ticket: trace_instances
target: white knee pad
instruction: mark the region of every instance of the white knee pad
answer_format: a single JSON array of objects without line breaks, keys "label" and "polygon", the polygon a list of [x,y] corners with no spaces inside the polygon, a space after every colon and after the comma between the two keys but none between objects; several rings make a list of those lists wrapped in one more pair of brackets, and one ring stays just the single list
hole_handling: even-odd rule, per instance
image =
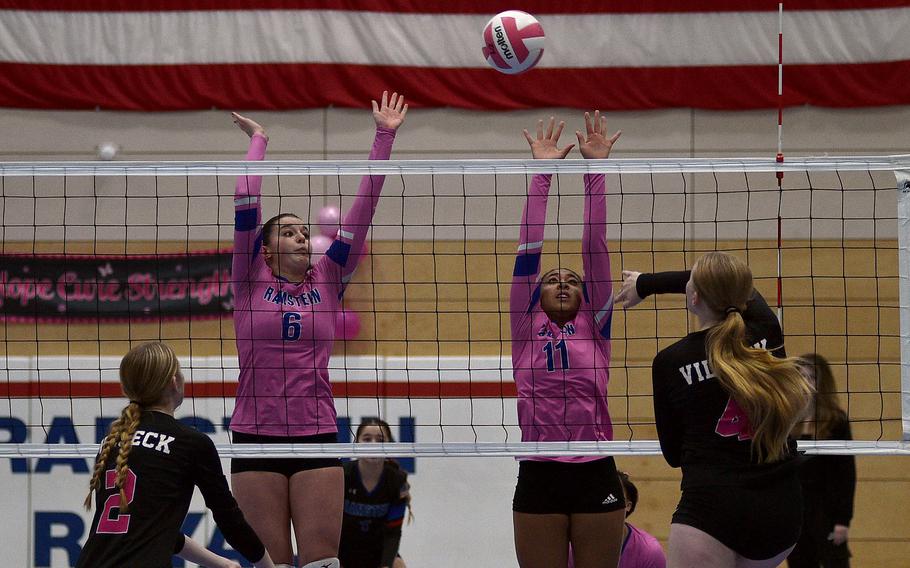
[{"label": "white knee pad", "polygon": [[313,561],[301,567],[303,568],[340,568],[340,560],[336,557],[331,558],[326,558],[321,560]]}]

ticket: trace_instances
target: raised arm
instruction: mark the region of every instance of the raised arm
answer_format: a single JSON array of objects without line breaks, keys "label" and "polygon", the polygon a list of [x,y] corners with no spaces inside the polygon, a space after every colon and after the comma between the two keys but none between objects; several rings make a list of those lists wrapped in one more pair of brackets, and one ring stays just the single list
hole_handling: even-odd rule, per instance
[{"label": "raised arm", "polygon": [[[234,198],[235,214],[234,245],[232,264],[232,280],[235,286],[248,281],[249,267],[261,247],[261,237],[259,231],[261,220],[260,196],[262,180],[262,176],[242,176],[237,179]],[[259,161],[264,158],[268,139],[263,128],[252,120],[232,112],[233,122],[250,137],[250,144],[245,160],[250,161]]]},{"label": "raised arm", "polygon": [[631,308],[638,304],[645,298],[653,294],[674,293],[685,293],[685,287],[690,277],[690,271],[673,271],[657,273],[644,273],[624,270],[622,274],[622,283],[620,291],[615,298],[616,303],[623,303],[625,308]]},{"label": "raised arm", "polygon": [[[361,182],[354,203],[346,215],[334,241],[325,256],[341,268],[341,282],[343,290],[352,276],[359,261],[365,240],[371,224],[386,176],[373,175],[364,177]],[[389,160],[396,131],[403,122],[408,109],[403,96],[393,92],[390,98],[384,90],[380,102],[372,100],[373,116],[377,127],[375,139],[369,156],[370,160]]]},{"label": "raised arm", "polygon": [[529,188],[519,230],[519,240],[513,273],[510,297],[510,307],[513,335],[519,322],[524,318],[531,306],[531,299],[537,286],[537,279],[540,268],[540,261],[543,244],[548,194],[552,175],[546,174],[533,175]]},{"label": "raised arm", "polygon": [[[510,315],[513,338],[517,336],[516,332],[532,305],[532,297],[537,287],[537,280],[540,268],[540,259],[543,245],[548,195],[552,176],[548,174],[539,174],[533,176],[528,188],[528,193],[519,228],[519,240],[510,295]],[[555,119],[551,116],[545,132],[543,120],[538,121],[535,139],[526,129],[523,133],[531,148],[533,159],[563,159],[574,146],[574,143],[560,149],[558,145],[558,140],[564,127],[564,122],[555,123]]]},{"label": "raised arm", "polygon": [[[606,237],[607,223],[607,210],[604,174],[585,174],[584,179],[585,184],[584,217],[582,244],[582,255],[585,287],[592,307],[595,325],[603,339],[610,339],[610,334],[613,305],[612,283],[610,261]],[[576,131],[581,153],[587,159],[607,159],[614,144],[621,134],[620,130],[607,139],[606,119],[600,115],[599,111],[594,111],[593,120],[589,113],[585,113],[586,134]]]}]

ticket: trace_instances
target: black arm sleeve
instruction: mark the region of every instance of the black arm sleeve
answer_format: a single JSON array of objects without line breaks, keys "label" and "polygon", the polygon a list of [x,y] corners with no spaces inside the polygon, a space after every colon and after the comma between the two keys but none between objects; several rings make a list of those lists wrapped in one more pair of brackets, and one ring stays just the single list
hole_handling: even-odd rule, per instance
[{"label": "black arm sleeve", "polygon": [[742,314],[745,321],[758,326],[768,341],[767,349],[775,356],[781,358],[786,357],[782,330],[777,316],[767,303],[765,299],[756,288],[753,292],[752,298],[748,301],[746,311]]},{"label": "black arm sleeve", "polygon": [[667,373],[660,354],[652,362],[652,388],[654,403],[654,409],[657,432],[662,453],[670,467],[679,467],[681,463],[683,432],[683,425],[673,407],[670,394],[667,386],[671,378]]},{"label": "black arm sleeve", "polygon": [[382,550],[382,557],[380,566],[384,568],[393,566],[395,557],[397,556],[399,548],[401,536],[401,529],[400,525],[396,531],[387,530],[383,535]]},{"label": "black arm sleeve", "polygon": [[[856,486],[856,472],[855,457],[849,455],[825,456],[828,471],[826,487],[826,493],[831,520],[836,524],[849,526],[853,515],[855,490]],[[852,440],[852,435],[848,420],[845,415],[831,432],[832,439]]]},{"label": "black arm sleeve", "polygon": [[263,544],[245,518],[230,490],[223,472],[218,454],[212,441],[208,436],[202,436],[198,454],[196,484],[200,489],[207,507],[212,510],[213,518],[228,543],[251,562],[259,562],[266,552]]},{"label": "black arm sleeve", "polygon": [[655,294],[674,293],[685,293],[685,288],[690,276],[691,272],[687,270],[685,271],[673,271],[654,273],[644,273],[640,274],[636,282],[636,290],[640,298],[644,299],[648,296]]}]

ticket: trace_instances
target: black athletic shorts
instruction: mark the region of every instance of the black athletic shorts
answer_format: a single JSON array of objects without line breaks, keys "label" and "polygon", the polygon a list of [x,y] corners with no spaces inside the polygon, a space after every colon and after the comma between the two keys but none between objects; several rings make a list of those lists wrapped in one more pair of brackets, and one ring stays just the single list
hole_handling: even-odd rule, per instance
[{"label": "black athletic shorts", "polygon": [[[250,471],[269,472],[279,473],[289,478],[297,472],[332,467],[341,467],[341,460],[337,458],[232,458],[231,463],[231,474]],[[269,436],[250,434],[239,432],[232,432],[232,443],[239,443],[276,444],[305,443],[324,444],[337,442],[337,433],[320,434],[308,436]]]},{"label": "black athletic shorts", "polygon": [[595,461],[578,462],[539,461],[525,460],[520,462],[518,480],[513,500],[513,511],[522,513],[548,514],[602,513],[625,509],[625,503],[623,491],[613,457],[606,457]]},{"label": "black athletic shorts", "polygon": [[672,518],[673,523],[688,525],[707,533],[738,554],[750,560],[764,560],[779,554],[795,544],[799,538],[802,521],[802,494],[798,478],[793,475],[779,478],[770,483],[757,486],[715,486],[684,489],[679,504]]}]

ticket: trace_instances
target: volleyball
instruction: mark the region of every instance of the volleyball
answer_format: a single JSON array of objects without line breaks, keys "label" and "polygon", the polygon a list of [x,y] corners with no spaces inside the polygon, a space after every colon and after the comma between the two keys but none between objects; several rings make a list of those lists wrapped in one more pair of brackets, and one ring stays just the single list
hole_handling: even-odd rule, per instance
[{"label": "volleyball", "polygon": [[545,34],[542,27],[535,17],[525,12],[517,10],[509,10],[500,13],[491,18],[484,28],[483,35],[484,42],[483,53],[488,64],[498,71],[508,74],[517,74],[522,73],[534,67],[543,55]]}]

